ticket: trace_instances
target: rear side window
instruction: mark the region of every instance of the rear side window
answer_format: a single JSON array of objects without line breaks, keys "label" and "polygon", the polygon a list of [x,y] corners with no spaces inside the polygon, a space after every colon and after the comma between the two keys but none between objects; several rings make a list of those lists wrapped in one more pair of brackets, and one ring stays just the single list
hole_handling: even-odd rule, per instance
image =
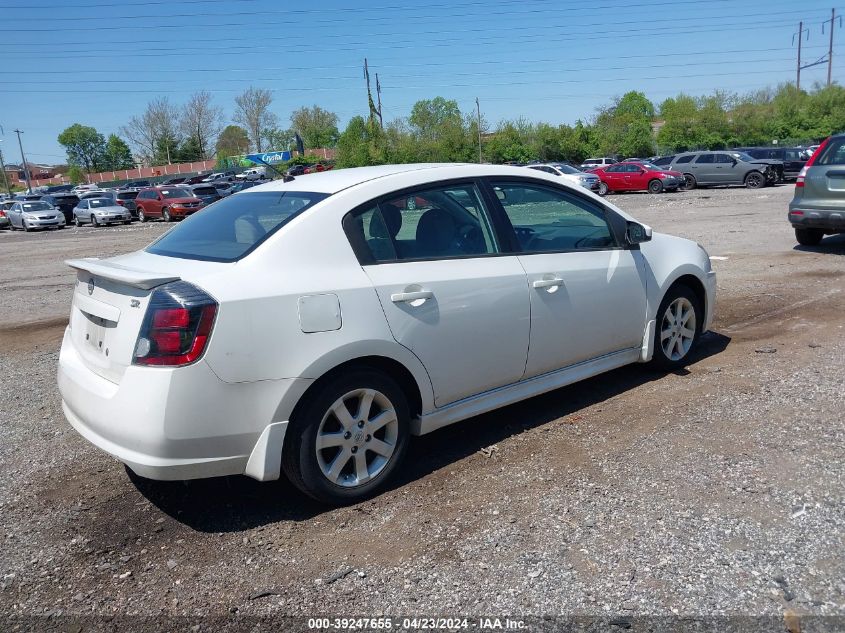
[{"label": "rear side window", "polygon": [[683,164],[690,163],[694,157],[694,155],[686,155],[678,158],[675,162],[677,164]]},{"label": "rear side window", "polygon": [[324,193],[281,191],[267,192],[253,192],[230,196],[190,216],[148,247],[146,252],[166,256],[209,261],[232,262],[241,259],[292,219],[329,195]]},{"label": "rear side window", "polygon": [[479,191],[471,184],[458,184],[415,191],[388,198],[344,219],[344,229],[362,263],[475,256],[499,252]]},{"label": "rear side window", "polygon": [[710,154],[702,154],[697,157],[695,161],[696,164],[709,164],[714,163],[714,155]]},{"label": "rear side window", "polygon": [[842,138],[832,139],[815,162],[814,165],[841,165],[845,164],[845,137]]}]

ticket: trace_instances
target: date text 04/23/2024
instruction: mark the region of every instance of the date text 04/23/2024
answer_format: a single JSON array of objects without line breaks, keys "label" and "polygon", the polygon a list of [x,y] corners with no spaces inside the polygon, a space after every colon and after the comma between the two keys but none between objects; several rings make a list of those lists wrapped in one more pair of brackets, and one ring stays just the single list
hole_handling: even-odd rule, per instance
[{"label": "date text 04/23/2024", "polygon": [[362,618],[308,618],[308,628],[314,630],[345,630],[349,631],[362,630],[465,630],[469,629],[483,631],[510,630],[520,630],[525,628],[524,621],[517,619],[492,617],[470,618],[414,617],[393,618],[388,617]]}]

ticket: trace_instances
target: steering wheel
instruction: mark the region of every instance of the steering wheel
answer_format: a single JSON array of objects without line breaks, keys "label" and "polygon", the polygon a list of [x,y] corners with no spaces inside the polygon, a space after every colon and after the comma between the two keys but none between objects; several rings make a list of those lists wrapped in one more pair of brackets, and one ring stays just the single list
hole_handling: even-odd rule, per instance
[{"label": "steering wheel", "polygon": [[487,249],[483,234],[479,226],[471,224],[466,224],[459,228],[457,232],[456,242],[459,249],[463,252],[469,254],[484,253]]}]

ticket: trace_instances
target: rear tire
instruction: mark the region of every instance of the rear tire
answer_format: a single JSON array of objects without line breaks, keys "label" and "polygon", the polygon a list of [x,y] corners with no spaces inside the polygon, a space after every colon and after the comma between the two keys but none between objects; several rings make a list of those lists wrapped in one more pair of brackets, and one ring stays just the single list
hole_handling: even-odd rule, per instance
[{"label": "rear tire", "polygon": [[815,246],[819,244],[824,236],[824,232],[820,229],[804,228],[795,228],[795,236],[799,244],[806,246]]},{"label": "rear tire", "polygon": [[697,184],[695,177],[691,174],[684,174],[684,182],[685,180],[684,189],[687,190],[692,190],[696,188]]},{"label": "rear tire", "polygon": [[358,368],[344,372],[320,387],[295,409],[287,431],[283,449],[282,467],[289,480],[304,493],[321,502],[336,505],[356,503],[370,496],[383,487],[401,463],[407,448],[410,432],[410,413],[404,393],[391,378],[371,368]]},{"label": "rear tire", "polygon": [[671,287],[664,297],[657,312],[654,339],[654,349],[651,364],[660,370],[673,370],[684,366],[699,339],[704,318],[703,308],[694,292],[686,285],[680,283]]},{"label": "rear tire", "polygon": [[761,173],[756,171],[752,171],[746,175],[745,180],[745,186],[750,189],[758,189],[762,188],[766,186],[766,177]]},{"label": "rear tire", "polygon": [[652,179],[648,184],[648,192],[651,194],[659,194],[663,192],[664,188],[663,183],[658,179]]}]

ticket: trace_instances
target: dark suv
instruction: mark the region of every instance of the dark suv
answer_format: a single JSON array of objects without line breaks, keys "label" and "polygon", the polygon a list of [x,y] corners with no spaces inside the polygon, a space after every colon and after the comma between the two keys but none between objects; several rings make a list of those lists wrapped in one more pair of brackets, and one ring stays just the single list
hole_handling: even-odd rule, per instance
[{"label": "dark suv", "polygon": [[825,235],[845,233],[845,134],[830,137],[822,143],[800,172],[796,180],[794,197],[789,206],[788,218],[795,231],[797,241],[803,245],[817,245]]},{"label": "dark suv", "polygon": [[775,161],[781,161],[783,164],[782,176],[784,180],[795,180],[806,163],[803,149],[799,148],[757,147],[750,147],[748,148],[738,148],[733,151],[741,151],[746,153],[757,159],[765,159]]},{"label": "dark suv", "polygon": [[75,194],[59,192],[44,195],[41,199],[51,204],[55,207],[61,210],[68,225],[73,221],[73,210],[79,202],[80,198]]}]

